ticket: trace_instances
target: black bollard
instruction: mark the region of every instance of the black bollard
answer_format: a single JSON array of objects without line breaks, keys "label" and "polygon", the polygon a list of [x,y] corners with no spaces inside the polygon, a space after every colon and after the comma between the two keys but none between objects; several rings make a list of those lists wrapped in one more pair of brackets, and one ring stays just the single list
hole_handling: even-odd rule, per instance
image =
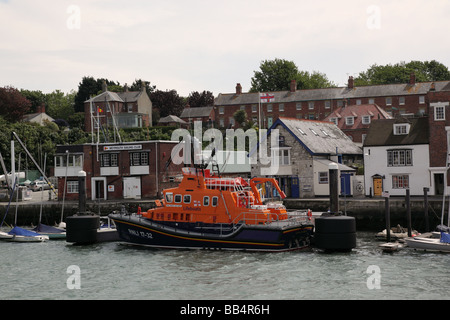
[{"label": "black bollard", "polygon": [[385,197],[385,210],[386,228],[386,241],[389,242],[391,241],[390,232],[390,210],[389,199],[389,195],[384,195]]},{"label": "black bollard", "polygon": [[339,206],[338,185],[339,178],[338,171],[338,165],[335,163],[330,163],[328,169],[329,167],[329,182],[330,204],[330,213],[333,214],[338,215],[339,211]]},{"label": "black bollard", "polygon": [[97,233],[99,226],[99,215],[86,214],[86,189],[85,185],[86,181],[86,172],[80,171],[78,175],[79,189],[79,207],[78,214],[66,218],[66,242],[78,244],[89,244],[97,242]]},{"label": "black bollard", "polygon": [[411,213],[410,198],[410,188],[406,189],[406,197],[407,221],[408,237],[411,237],[412,235],[411,217]]},{"label": "black bollard", "polygon": [[429,190],[429,188],[425,187],[423,188],[424,194],[424,210],[425,228],[425,232],[429,232],[429,226],[428,209],[428,196],[427,194]]}]

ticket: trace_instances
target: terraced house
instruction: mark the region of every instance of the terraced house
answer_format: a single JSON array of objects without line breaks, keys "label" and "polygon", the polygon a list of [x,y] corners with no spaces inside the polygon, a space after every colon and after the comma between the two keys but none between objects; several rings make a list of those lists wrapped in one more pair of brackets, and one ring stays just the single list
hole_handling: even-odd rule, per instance
[{"label": "terraced house", "polygon": [[[319,89],[298,90],[295,80],[291,81],[290,90],[271,92],[273,102],[261,103],[261,123],[263,128],[270,128],[278,117],[290,117],[300,119],[323,120],[334,111],[339,108],[352,105],[377,105],[393,117],[406,114],[421,115],[427,112],[427,104],[426,97],[428,92],[432,91],[443,95],[450,101],[450,81],[424,82],[416,82],[415,75],[411,74],[409,83],[400,84],[376,85],[355,87],[353,77],[349,77],[347,87],[342,87]],[[219,127],[227,127],[234,122],[233,114],[238,110],[245,110],[249,119],[252,119],[255,123],[259,122],[260,93],[243,93],[241,84],[237,83],[235,92],[219,94],[215,101],[215,120]]]}]

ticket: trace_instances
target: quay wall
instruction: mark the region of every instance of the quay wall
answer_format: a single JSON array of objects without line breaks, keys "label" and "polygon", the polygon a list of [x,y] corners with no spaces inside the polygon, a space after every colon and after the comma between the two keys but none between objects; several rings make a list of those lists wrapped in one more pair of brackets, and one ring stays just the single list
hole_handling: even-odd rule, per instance
[{"label": "quay wall", "polygon": [[[344,214],[355,217],[357,231],[380,231],[385,228],[385,200],[370,198],[340,198],[339,209]],[[41,203],[32,201],[18,201],[17,206],[17,224],[22,226],[37,225],[42,210],[42,223],[52,225],[60,222],[62,209],[62,201],[50,200]],[[107,215],[115,210],[120,210],[123,205],[130,212],[136,212],[139,205],[143,212],[154,206],[154,200],[131,200],[109,201],[87,201],[86,208],[88,213]],[[285,199],[284,203],[287,209],[311,209],[315,215],[328,211],[329,207],[329,198],[315,198],[313,199]],[[390,197],[390,206],[391,226],[399,225],[407,227],[406,203],[404,198]],[[412,197],[410,202],[412,227],[423,233],[425,228],[424,200],[420,197]],[[429,198],[428,215],[430,228],[434,229],[440,222],[442,198]],[[78,213],[78,201],[64,201],[64,218]],[[14,202],[9,209],[5,221],[9,226],[13,224],[16,211],[16,205]],[[4,218],[7,207],[7,203],[0,203],[0,220]],[[446,203],[444,222],[447,222],[448,203]]]}]

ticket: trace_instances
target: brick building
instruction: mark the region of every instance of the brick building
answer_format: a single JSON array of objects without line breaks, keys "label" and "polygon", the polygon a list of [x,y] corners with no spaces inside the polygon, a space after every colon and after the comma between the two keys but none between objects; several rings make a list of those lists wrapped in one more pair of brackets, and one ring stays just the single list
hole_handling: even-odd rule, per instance
[{"label": "brick building", "polygon": [[86,172],[86,191],[87,199],[92,200],[130,199],[153,198],[160,196],[163,189],[176,186],[180,177],[182,165],[176,165],[168,161],[173,147],[178,143],[174,141],[148,141],[121,143],[113,143],[70,145],[58,145],[55,156],[55,168],[54,173],[58,180],[58,198],[62,200],[64,193],[64,182],[67,175],[67,184],[65,198],[69,200],[78,199],[78,172],[82,170]]},{"label": "brick building", "polygon": [[[334,88],[299,90],[295,81],[291,82],[290,90],[284,91],[270,92],[274,97],[273,103],[261,103],[261,120],[263,128],[269,128],[278,117],[291,117],[301,119],[322,120],[338,108],[350,105],[359,105],[376,104],[392,116],[409,114],[418,115],[426,113],[427,109],[426,96],[431,89],[443,96],[450,97],[449,87],[450,81],[426,82],[416,82],[415,75],[411,73],[410,82],[402,84],[376,85],[358,87],[354,85],[353,77],[349,77],[347,86]],[[221,127],[228,127],[229,123],[234,124],[233,114],[238,110],[245,110],[249,118],[258,124],[259,118],[259,93],[242,93],[242,87],[238,82],[235,93],[219,94],[215,101],[216,122]]]},{"label": "brick building", "polygon": [[379,119],[390,119],[391,117],[387,112],[375,104],[367,104],[363,105],[352,105],[338,108],[329,114],[323,121],[329,121],[335,124],[354,142],[360,145],[362,145],[367,134],[372,121]]},{"label": "brick building", "polygon": [[446,162],[450,147],[450,84],[446,84],[448,85],[438,90],[437,86],[433,86],[427,95],[427,103],[429,106],[428,116],[429,126],[429,137],[430,169],[430,181],[437,194],[441,194],[445,191],[444,184],[447,175],[447,189],[450,184],[450,180],[447,173]]}]

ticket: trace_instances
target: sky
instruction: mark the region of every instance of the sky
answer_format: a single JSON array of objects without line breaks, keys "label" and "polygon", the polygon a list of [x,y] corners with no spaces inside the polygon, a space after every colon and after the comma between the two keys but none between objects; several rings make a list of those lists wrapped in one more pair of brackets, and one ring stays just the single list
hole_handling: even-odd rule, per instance
[{"label": "sky", "polygon": [[136,78],[148,81],[159,90],[175,90],[182,96],[188,96],[190,92],[208,90],[214,94],[234,92],[237,83],[241,84],[245,93],[250,89],[251,79],[263,61],[277,58],[293,61],[300,70],[323,73],[338,86],[345,86],[349,76],[356,76],[374,64],[382,65],[414,60],[426,61],[437,60],[450,68],[450,0],[316,0],[279,0],[275,1],[259,0],[132,0],[128,1],[104,0],[39,0],[0,0],[0,87],[11,86],[19,89],[40,90],[45,93],[60,90],[64,92],[76,90],[83,77],[105,78],[125,84],[132,84]]}]

